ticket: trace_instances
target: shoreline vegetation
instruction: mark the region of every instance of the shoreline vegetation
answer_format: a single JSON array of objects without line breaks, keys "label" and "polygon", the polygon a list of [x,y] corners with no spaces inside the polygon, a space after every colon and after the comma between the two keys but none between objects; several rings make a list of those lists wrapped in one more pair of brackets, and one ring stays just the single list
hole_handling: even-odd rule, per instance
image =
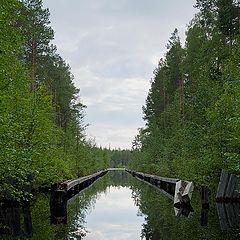
[{"label": "shoreline vegetation", "polygon": [[204,185],[216,189],[222,169],[225,169],[236,175],[240,174],[240,72],[240,6],[237,1],[229,0],[197,0],[195,6],[199,11],[187,26],[185,45],[181,43],[177,28],[172,34],[167,45],[167,51],[154,71],[150,89],[143,110],[143,118],[146,123],[144,128],[139,129],[139,133],[133,142],[133,153],[129,165],[130,169],[166,177],[175,177],[192,181],[199,185]]},{"label": "shoreline vegetation", "polygon": [[87,125],[84,121],[85,110],[86,106],[80,101],[79,90],[73,85],[74,77],[71,72],[71,68],[57,52],[57,47],[50,42],[54,39],[54,32],[50,25],[49,10],[43,8],[42,0],[3,0],[0,6],[0,121],[0,199],[29,200],[31,196],[28,191],[31,183],[34,189],[44,186],[49,186],[54,183],[87,175],[110,166],[111,158],[116,150],[98,147],[92,139],[88,139],[85,133]]}]

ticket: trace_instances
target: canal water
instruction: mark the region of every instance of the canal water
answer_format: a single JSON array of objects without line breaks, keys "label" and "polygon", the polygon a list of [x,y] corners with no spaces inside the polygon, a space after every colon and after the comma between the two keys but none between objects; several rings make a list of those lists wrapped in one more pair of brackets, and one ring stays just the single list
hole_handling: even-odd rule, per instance
[{"label": "canal water", "polygon": [[[35,197],[30,207],[24,206],[19,207],[15,206],[10,206],[6,209],[0,209],[0,239],[28,239],[49,240],[53,239],[66,240],[75,240],[79,239],[88,240],[153,240],[180,240],[211,239],[215,240],[240,239],[240,227],[239,223],[240,213],[240,209],[239,204],[223,206],[217,206],[214,202],[210,204],[210,209],[202,209],[199,191],[194,191],[191,209],[174,209],[172,201],[157,189],[135,178],[123,171],[113,171],[98,180],[92,185],[67,202],[67,224],[55,225],[50,223],[51,216],[50,205],[50,196],[47,194],[42,194]],[[224,214],[221,212],[224,208]]]}]

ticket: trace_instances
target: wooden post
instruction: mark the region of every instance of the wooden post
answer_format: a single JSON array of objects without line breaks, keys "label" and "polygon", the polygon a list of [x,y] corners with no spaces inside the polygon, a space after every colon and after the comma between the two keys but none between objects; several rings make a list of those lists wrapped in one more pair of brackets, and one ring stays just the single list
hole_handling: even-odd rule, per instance
[{"label": "wooden post", "polygon": [[55,191],[51,193],[50,207],[51,215],[51,223],[54,224],[66,224],[67,222],[67,196],[65,192],[63,191]]},{"label": "wooden post", "polygon": [[226,230],[228,228],[228,224],[225,208],[225,204],[223,203],[217,203],[217,209],[219,220],[220,226],[222,231],[223,229],[223,231]]},{"label": "wooden post", "polygon": [[201,226],[207,226],[208,224],[208,218],[209,208],[206,208],[202,207],[201,212]]},{"label": "wooden post", "polygon": [[229,178],[230,178],[230,174],[225,170],[222,170],[219,183],[217,191],[216,200],[219,201],[223,201],[225,197],[226,187],[227,189]]},{"label": "wooden post", "polygon": [[25,204],[24,202],[23,211],[24,223],[25,235],[28,237],[32,237],[33,233],[32,235],[32,222],[30,208],[30,204],[31,203],[27,202]]},{"label": "wooden post", "polygon": [[233,203],[233,209],[235,214],[236,220],[236,224],[240,224],[240,203]]},{"label": "wooden post", "polygon": [[238,203],[217,203],[217,209],[219,218],[220,226],[222,230],[226,230],[229,227],[231,227],[240,223],[240,204]]},{"label": "wooden post", "polygon": [[236,187],[237,179],[237,177],[236,176],[231,174],[229,178],[229,180],[226,187],[225,195],[224,197],[228,199],[230,199],[234,198],[234,191]]},{"label": "wooden post", "polygon": [[201,189],[201,194],[202,208],[209,208],[209,188],[205,186],[202,186]]},{"label": "wooden post", "polygon": [[228,225],[231,227],[235,225],[236,223],[236,219],[234,211],[233,204],[231,203],[227,203],[223,205],[225,205],[225,210],[228,221]]},{"label": "wooden post", "polygon": [[239,180],[236,175],[230,174],[225,170],[222,170],[221,177],[220,175],[220,180],[217,191],[216,197],[216,201],[219,202],[230,202],[239,201],[240,199],[240,195],[237,188],[238,188],[238,182]]},{"label": "wooden post", "polygon": [[15,236],[20,236],[21,229],[20,214],[20,210],[19,206],[14,206],[14,204],[12,205],[3,207],[3,225],[5,225],[8,227],[7,232],[7,233],[12,235]]}]

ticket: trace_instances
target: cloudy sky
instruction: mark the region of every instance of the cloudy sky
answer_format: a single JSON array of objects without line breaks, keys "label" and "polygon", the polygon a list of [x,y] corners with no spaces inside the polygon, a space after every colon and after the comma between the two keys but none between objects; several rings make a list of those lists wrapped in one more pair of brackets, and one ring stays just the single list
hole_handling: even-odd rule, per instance
[{"label": "cloudy sky", "polygon": [[181,38],[184,39],[184,35],[187,25],[197,11],[193,7],[195,0],[43,0],[44,6],[50,9],[51,17],[51,25],[56,33],[54,42],[57,46],[60,54],[70,65],[75,78],[75,85],[81,90],[80,95],[83,102],[87,106],[85,122],[90,124],[87,131],[88,137],[95,137],[98,145],[115,148],[130,148],[138,128],[144,126],[142,118],[142,105],[144,105],[153,71],[159,60],[164,54],[169,37],[175,28],[179,29]]}]

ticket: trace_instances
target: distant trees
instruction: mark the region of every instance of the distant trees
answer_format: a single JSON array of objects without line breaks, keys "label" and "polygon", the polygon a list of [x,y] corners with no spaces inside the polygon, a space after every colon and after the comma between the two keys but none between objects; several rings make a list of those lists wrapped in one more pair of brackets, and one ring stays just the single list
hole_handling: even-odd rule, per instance
[{"label": "distant trees", "polygon": [[[154,71],[154,75],[143,111],[143,117],[146,122],[146,127],[139,132],[137,145],[137,150],[133,151],[135,156],[130,163],[130,167],[162,175],[183,177],[204,184],[210,184],[209,179],[215,179],[223,167],[239,173],[239,137],[235,134],[239,134],[239,121],[237,121],[239,114],[239,72],[239,20],[240,6],[233,0],[198,0],[195,5],[200,11],[190,23],[186,35],[186,42],[183,48],[175,29],[167,46],[167,52],[164,58],[159,61],[159,65]],[[136,145],[135,141],[133,147]]]},{"label": "distant trees", "polygon": [[112,150],[111,153],[111,167],[117,168],[120,167],[126,167],[126,165],[127,167],[129,160],[130,162],[131,154],[130,150],[123,150],[117,149],[119,150]]}]

